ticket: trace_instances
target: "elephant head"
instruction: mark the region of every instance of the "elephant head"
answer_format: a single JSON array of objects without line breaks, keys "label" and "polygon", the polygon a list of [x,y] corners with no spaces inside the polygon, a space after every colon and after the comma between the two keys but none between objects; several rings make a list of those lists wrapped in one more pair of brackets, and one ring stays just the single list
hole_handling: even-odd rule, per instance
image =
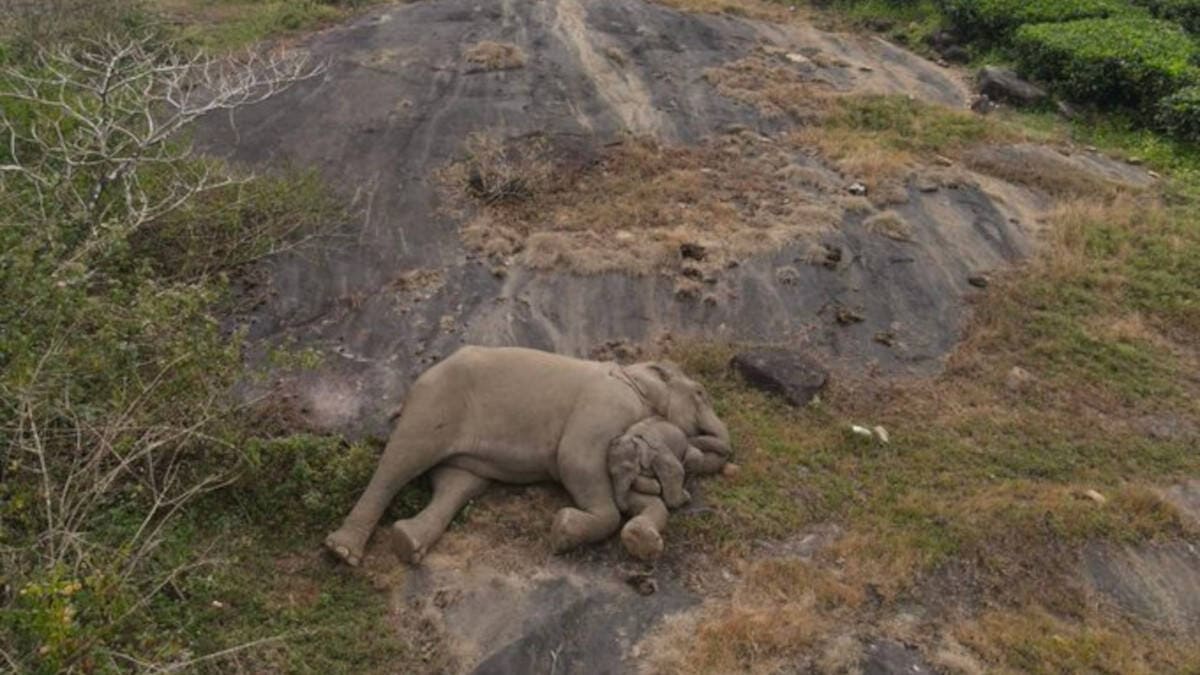
[{"label": "elephant head", "polygon": [[728,429],[715,412],[703,386],[683,373],[677,365],[668,361],[638,363],[626,369],[657,413],[682,430],[690,439],[706,439],[696,445],[707,452],[715,452],[727,457],[732,455]]}]

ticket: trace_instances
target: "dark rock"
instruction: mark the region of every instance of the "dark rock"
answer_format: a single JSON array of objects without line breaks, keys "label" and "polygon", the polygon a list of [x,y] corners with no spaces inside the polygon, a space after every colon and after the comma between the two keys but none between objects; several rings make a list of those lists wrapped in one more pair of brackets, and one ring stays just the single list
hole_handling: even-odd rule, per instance
[{"label": "dark rock", "polygon": [[707,254],[707,248],[701,244],[688,242],[680,245],[680,253],[685,258],[700,261],[704,260]]},{"label": "dark rock", "polygon": [[1036,105],[1046,99],[1047,95],[1044,90],[1022,79],[1012,70],[991,66],[986,66],[978,73],[977,80],[980,93],[987,96],[991,101],[1001,101],[1020,106]]},{"label": "dark rock", "polygon": [[942,57],[948,62],[962,64],[967,63],[970,59],[970,54],[963,46],[954,45],[941,52]]},{"label": "dark rock", "polygon": [[909,675],[926,674],[934,672],[932,668],[923,661],[918,650],[890,640],[882,640],[867,645],[861,665],[863,675]]},{"label": "dark rock", "polygon": [[864,20],[864,25],[869,29],[876,32],[885,32],[890,30],[895,27],[896,24],[894,20],[881,17],[872,17]]},{"label": "dark rock", "polygon": [[839,324],[846,325],[862,322],[865,318],[858,310],[843,306],[837,309],[835,318]]},{"label": "dark rock", "polygon": [[978,274],[968,276],[967,280],[969,284],[978,288],[986,288],[989,284],[989,280],[986,275]]},{"label": "dark rock", "polygon": [[936,50],[943,53],[947,50],[952,47],[960,46],[960,41],[958,36],[949,31],[939,30],[927,36],[926,39],[927,44]]},{"label": "dark rock", "polygon": [[798,407],[808,404],[825,385],[828,379],[828,372],[812,358],[799,351],[783,349],[761,349],[739,353],[732,358],[731,364],[746,380],[750,385],[765,391],[783,396],[788,403]]}]

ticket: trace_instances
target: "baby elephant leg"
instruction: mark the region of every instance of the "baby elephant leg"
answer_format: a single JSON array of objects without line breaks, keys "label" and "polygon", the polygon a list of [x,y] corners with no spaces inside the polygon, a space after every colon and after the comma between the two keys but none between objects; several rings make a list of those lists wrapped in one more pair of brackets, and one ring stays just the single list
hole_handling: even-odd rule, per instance
[{"label": "baby elephant leg", "polygon": [[[662,495],[662,486],[658,479],[647,476],[639,475],[634,478],[631,487],[632,491],[649,495]],[[627,509],[622,511],[628,513]]]},{"label": "baby elephant leg", "polygon": [[453,518],[464,505],[485,490],[489,481],[463,469],[440,465],[430,472],[434,496],[428,506],[414,517],[397,521],[393,525],[393,539],[396,552],[401,561],[416,563],[424,557],[430,547],[444,532]]},{"label": "baby elephant leg", "polygon": [[660,497],[638,493],[629,494],[631,512],[638,514],[628,521],[621,531],[621,540],[625,549],[632,557],[645,561],[655,561],[661,554],[664,548],[662,533],[667,529],[668,511]]},{"label": "baby elephant leg", "polygon": [[659,452],[654,455],[651,461],[651,466],[661,486],[663,500],[669,508],[677,508],[690,501],[690,495],[684,488],[685,473],[683,465],[669,452]]}]

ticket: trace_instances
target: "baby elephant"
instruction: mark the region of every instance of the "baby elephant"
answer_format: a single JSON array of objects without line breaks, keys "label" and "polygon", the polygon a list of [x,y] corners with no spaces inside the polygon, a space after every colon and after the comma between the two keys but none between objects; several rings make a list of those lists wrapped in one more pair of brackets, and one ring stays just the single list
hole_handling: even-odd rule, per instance
[{"label": "baby elephant", "polygon": [[703,451],[692,446],[684,432],[664,418],[653,416],[634,424],[622,435],[612,441],[609,448],[608,465],[613,484],[615,502],[622,512],[628,513],[630,509],[629,491],[657,494],[661,485],[662,499],[669,508],[679,508],[691,499],[684,487],[684,481],[689,462],[694,465],[702,459]]}]

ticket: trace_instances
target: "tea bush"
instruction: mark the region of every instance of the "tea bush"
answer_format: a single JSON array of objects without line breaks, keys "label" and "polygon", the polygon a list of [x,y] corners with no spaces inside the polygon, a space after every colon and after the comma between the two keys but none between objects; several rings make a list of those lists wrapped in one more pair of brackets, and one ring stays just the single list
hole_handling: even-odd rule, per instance
[{"label": "tea bush", "polygon": [[1193,39],[1175,23],[1143,17],[1088,19],[1057,24],[1036,24],[1023,26],[1016,31],[1013,41],[1013,51],[1024,74],[1048,82],[1073,99],[1108,107],[1127,106],[1149,110],[1163,97],[1200,80],[1195,60],[1200,51]]},{"label": "tea bush", "polygon": [[1088,18],[1099,18],[1125,15],[1138,11],[1123,0],[945,0],[944,11],[951,24],[966,37],[988,42],[1002,40],[1020,25],[1038,23],[1056,23]]},{"label": "tea bush", "polygon": [[1159,104],[1156,121],[1160,128],[1184,140],[1200,143],[1200,86],[1191,86],[1183,89],[1163,99]]},{"label": "tea bush", "polygon": [[1177,22],[1190,32],[1200,33],[1200,0],[1139,0],[1139,4],[1146,5],[1155,16]]}]

